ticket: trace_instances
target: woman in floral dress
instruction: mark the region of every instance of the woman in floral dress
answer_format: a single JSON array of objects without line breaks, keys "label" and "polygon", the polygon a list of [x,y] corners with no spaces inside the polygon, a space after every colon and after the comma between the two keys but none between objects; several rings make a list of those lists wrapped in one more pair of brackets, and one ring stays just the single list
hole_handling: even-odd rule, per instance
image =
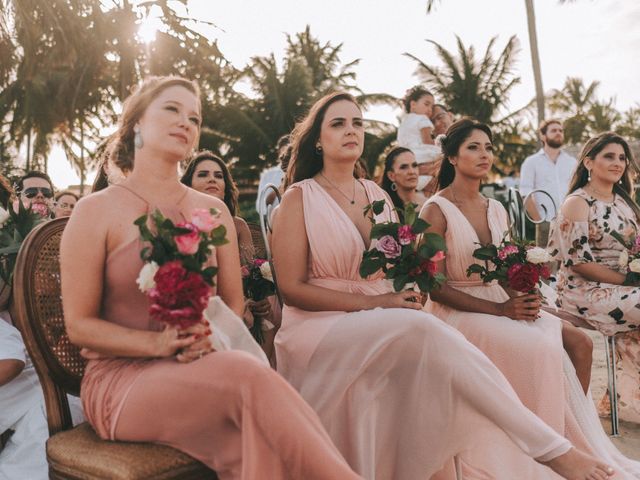
[{"label": "woman in floral dress", "polygon": [[[616,342],[622,372],[618,374],[618,387],[620,418],[640,423],[640,284],[628,282],[626,262],[620,258],[625,248],[611,234],[614,230],[630,240],[639,234],[638,227],[640,209],[632,198],[632,184],[629,165],[633,163],[632,154],[626,140],[613,133],[603,133],[587,142],[582,150],[579,163],[571,183],[568,196],[563,204],[550,237],[550,248],[557,251],[561,260],[557,286],[558,296],[557,303],[560,308],[582,318],[599,331],[608,336],[617,334]],[[603,398],[601,413],[607,406]]]}]

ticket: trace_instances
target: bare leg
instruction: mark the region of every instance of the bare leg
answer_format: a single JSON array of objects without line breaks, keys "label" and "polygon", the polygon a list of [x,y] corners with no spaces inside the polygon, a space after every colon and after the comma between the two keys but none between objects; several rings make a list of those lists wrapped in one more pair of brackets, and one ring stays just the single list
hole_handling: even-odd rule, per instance
[{"label": "bare leg", "polygon": [[563,321],[562,336],[563,346],[576,370],[576,374],[585,393],[589,390],[591,375],[592,361],[593,343],[587,334],[567,321]]}]

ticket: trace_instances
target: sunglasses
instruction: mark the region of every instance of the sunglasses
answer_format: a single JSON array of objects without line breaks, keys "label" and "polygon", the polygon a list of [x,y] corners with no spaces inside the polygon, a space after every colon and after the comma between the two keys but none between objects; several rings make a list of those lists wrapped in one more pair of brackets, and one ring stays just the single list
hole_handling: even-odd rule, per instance
[{"label": "sunglasses", "polygon": [[30,187],[21,192],[24,196],[30,199],[35,197],[40,193],[46,198],[53,198],[53,192],[50,188],[44,187]]}]

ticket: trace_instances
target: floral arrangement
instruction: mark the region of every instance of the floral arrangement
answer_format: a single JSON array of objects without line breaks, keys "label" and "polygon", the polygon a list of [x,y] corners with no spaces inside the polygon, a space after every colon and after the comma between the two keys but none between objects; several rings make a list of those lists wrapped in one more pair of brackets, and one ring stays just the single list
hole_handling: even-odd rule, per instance
[{"label": "floral arrangement", "polygon": [[30,231],[36,226],[49,218],[50,214],[50,210],[46,205],[38,203],[33,203],[27,207],[19,200],[15,200],[13,204],[13,208],[6,210],[0,206],[0,277],[7,285],[11,284],[16,260],[18,252],[24,240]]},{"label": "floral arrangement", "polygon": [[[257,301],[263,300],[276,293],[271,267],[268,261],[264,259],[256,258],[247,265],[241,267],[243,286],[245,297]],[[262,322],[262,318],[255,318],[253,325],[250,330],[252,334],[258,343],[263,343]]]},{"label": "floral arrangement", "polygon": [[[446,245],[444,239],[440,235],[423,232],[431,225],[418,217],[415,204],[409,203],[399,212],[402,222],[392,222],[376,223],[374,219],[371,231],[372,248],[364,252],[359,272],[361,276],[365,278],[381,270],[385,273],[385,278],[392,280],[394,291],[400,291],[414,284],[418,286],[421,292],[427,293],[439,287],[445,280],[445,276],[437,271],[437,263],[445,258]],[[386,201],[381,199],[365,207],[365,216],[371,211],[376,215],[380,215],[385,207]]]},{"label": "floral arrangement", "polygon": [[195,209],[190,220],[175,224],[158,211],[139,217],[134,223],[139,228],[142,240],[148,244],[141,250],[141,257],[145,264],[141,270],[137,282],[141,291],[147,294],[151,302],[149,310],[150,317],[157,321],[184,328],[194,325],[202,320],[203,312],[208,304],[217,271],[216,267],[209,265],[209,258],[214,247],[227,243],[225,226],[220,223],[218,210]]},{"label": "floral arrangement", "polygon": [[630,239],[626,239],[617,231],[612,231],[611,234],[618,242],[622,244],[625,248],[620,255],[618,261],[619,266],[626,272],[625,285],[638,285],[640,282],[640,234]]},{"label": "floral arrangement", "polygon": [[546,249],[538,247],[531,243],[519,240],[503,240],[499,246],[493,244],[480,247],[473,252],[473,257],[483,261],[492,263],[495,268],[491,269],[485,265],[473,264],[467,268],[467,277],[477,272],[485,284],[497,279],[500,284],[518,292],[533,293],[541,285],[542,279],[551,279],[551,273],[546,264],[551,261],[552,257]]}]

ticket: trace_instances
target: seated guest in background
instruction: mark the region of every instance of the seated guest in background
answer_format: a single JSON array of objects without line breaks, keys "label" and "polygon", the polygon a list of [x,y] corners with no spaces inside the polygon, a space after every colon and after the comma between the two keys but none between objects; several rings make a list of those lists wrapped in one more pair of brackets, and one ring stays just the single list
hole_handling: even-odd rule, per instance
[{"label": "seated guest in background", "polygon": [[160,324],[149,317],[149,299],[135,284],[143,263],[140,257],[140,233],[133,221],[157,208],[172,221],[190,219],[195,209],[217,208],[221,213],[220,221],[226,227],[228,243],[213,250],[211,259],[218,267],[214,291],[238,315],[244,308],[237,241],[233,219],[223,201],[180,184],[177,169],[197,145],[201,122],[199,90],[193,82],[177,77],[150,77],[125,100],[119,126],[107,151],[111,162],[126,176],[123,181],[80,200],[64,231],[61,244],[62,294],[66,326],[70,341],[83,348],[88,360],[81,391],[87,418],[101,439],[160,443],[177,448],[216,470],[220,478],[233,480],[247,478],[335,480],[360,478],[352,472],[325,432],[314,412],[276,372],[245,353],[236,351],[213,352],[207,325],[203,321],[186,329]]},{"label": "seated guest in background", "polygon": [[418,212],[426,199],[422,193],[416,190],[418,183],[418,164],[413,153],[410,149],[403,147],[394,147],[388,153],[385,158],[384,171],[380,180],[380,185],[383,190],[387,192],[395,207],[402,211],[406,203],[413,203],[417,205]]},{"label": "seated guest in background", "polygon": [[[633,184],[630,167],[634,162],[631,150],[626,140],[611,131],[590,139],[581,150],[578,165],[569,185],[569,193],[552,228],[549,248],[558,251],[561,263],[557,276],[558,306],[583,319],[605,335],[619,334],[616,338],[617,353],[620,358],[617,389],[619,398],[620,418],[640,424],[640,284],[627,279],[627,267],[623,252],[627,250],[610,233],[617,232],[631,242],[640,234],[640,209],[633,199]],[[600,403],[601,413],[606,414],[609,407],[607,394]]]},{"label": "seated guest in background", "polygon": [[[286,151],[290,150],[289,139],[289,134],[281,136],[277,143],[276,148],[278,163],[279,164],[265,169],[261,172],[260,177],[256,200],[256,210],[260,216],[265,213],[265,205],[260,205],[260,198],[262,192],[268,184],[272,184],[280,188],[285,179],[286,165],[283,166],[282,157],[286,155]],[[278,204],[277,199],[273,193],[266,203],[275,206]]]},{"label": "seated guest in background", "polygon": [[[381,271],[363,279],[358,272],[364,249],[370,248],[371,217],[363,217],[363,209],[372,202],[388,198],[384,191],[373,182],[354,178],[354,166],[363,153],[365,135],[361,108],[348,93],[333,93],[318,100],[292,133],[293,152],[288,172],[290,185],[284,195],[274,227],[274,262],[285,304],[282,326],[277,336],[278,368],[317,412],[335,443],[356,471],[368,479],[418,480],[429,479],[453,456],[478,446],[490,433],[510,444],[527,465],[536,465],[532,458],[545,462],[567,479],[607,479],[606,466],[578,450],[524,406],[498,369],[457,331],[421,309],[413,291],[394,292]],[[499,469],[483,473],[482,478],[518,478],[519,469],[507,476]],[[378,223],[398,219],[388,208],[375,218]],[[539,467],[543,475],[535,479],[558,478],[549,469]]]},{"label": "seated guest in background", "polygon": [[441,134],[445,134],[446,132],[453,122],[453,115],[448,109],[448,108],[441,104],[434,104],[432,111],[431,120],[434,126],[433,130],[433,134],[434,138]]},{"label": "seated guest in background", "polygon": [[53,184],[49,176],[45,173],[37,171],[30,171],[19,179],[16,186],[16,191],[22,203],[27,207],[31,205],[37,205],[41,206],[43,213],[46,209],[51,213],[54,193],[54,189]]},{"label": "seated guest in background", "polygon": [[525,207],[530,217],[535,221],[544,220],[536,225],[536,244],[545,248],[548,242],[549,232],[549,223],[555,216],[568,191],[569,183],[576,166],[576,159],[565,152],[561,148],[564,143],[564,132],[562,122],[557,119],[548,119],[541,122],[539,129],[539,136],[543,146],[538,152],[526,158],[521,167],[519,190],[523,198],[536,190],[541,190],[549,194],[551,198],[542,194],[534,194],[533,198],[529,198]]},{"label": "seated guest in background", "polygon": [[62,191],[55,195],[55,200],[53,212],[54,218],[59,218],[61,217],[70,216],[76,204],[79,199],[78,195],[70,191],[66,190]]}]

